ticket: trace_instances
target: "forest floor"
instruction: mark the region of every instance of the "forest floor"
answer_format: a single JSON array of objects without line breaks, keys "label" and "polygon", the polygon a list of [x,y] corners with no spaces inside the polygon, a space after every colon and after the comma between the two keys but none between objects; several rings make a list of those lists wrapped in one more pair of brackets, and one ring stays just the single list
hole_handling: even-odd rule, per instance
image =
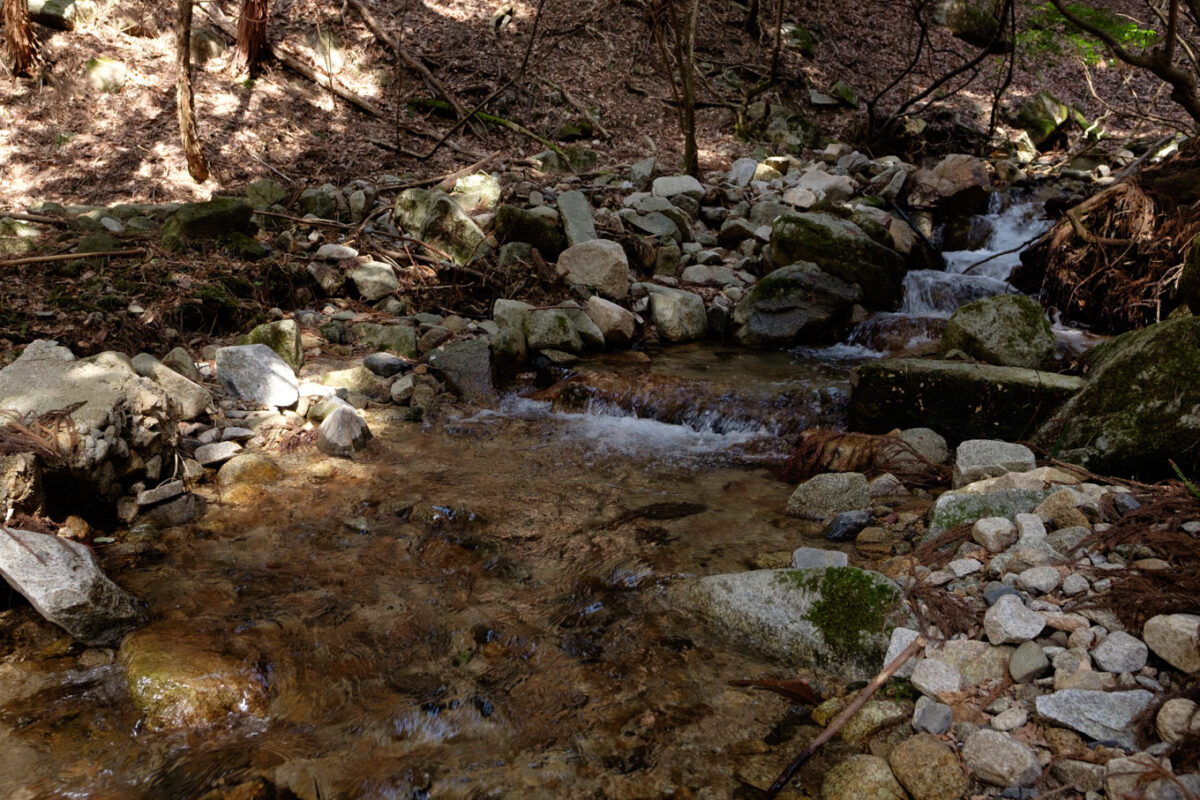
[{"label": "forest floor", "polygon": [[[427,176],[460,168],[490,153],[517,160],[544,149],[539,142],[504,129],[455,132],[441,148],[432,147],[452,125],[447,118],[414,110],[404,101],[434,97],[417,72],[404,66],[349,3],[279,0],[272,4],[269,37],[301,60],[333,75],[337,86],[356,92],[380,110],[374,117],[331,93],[326,75],[319,85],[271,59],[253,80],[235,69],[231,49],[195,68],[196,107],[203,144],[212,165],[212,178],[198,185],[186,175],[175,117],[172,5],[143,0],[98,0],[99,14],[69,33],[37,27],[48,67],[39,79],[0,79],[0,186],[9,209],[47,200],[73,204],[204,199],[268,176],[297,192],[306,186],[377,178],[384,174]],[[590,109],[604,130],[585,143],[597,152],[600,170],[656,154],[664,171],[677,164],[681,145],[676,108],[643,0],[592,0],[582,3],[544,3],[515,1],[512,22],[497,32],[492,23],[498,0],[447,0],[373,5],[365,0],[382,27],[469,109],[501,89],[486,109],[548,138],[583,108]],[[893,108],[925,87],[970,48],[938,29],[931,29],[931,46],[908,73],[915,33],[907,3],[794,0],[784,6],[783,20],[805,26],[818,38],[810,58],[785,45],[780,55],[778,85],[758,98],[790,105],[813,119],[827,135],[848,138],[864,128],[865,104],[900,76],[897,85],[880,96],[879,109]],[[1087,65],[1052,37],[1022,42],[1001,113],[1039,89],[1049,89],[1121,139],[1156,133],[1173,110],[1151,80],[1120,66]],[[701,5],[697,50],[702,72],[698,135],[702,170],[719,169],[753,149],[733,132],[743,90],[770,73],[773,37],[743,33],[744,8],[731,2]],[[924,113],[926,117],[986,131],[992,94],[1007,70],[1001,57],[988,57],[975,81]],[[88,84],[84,63],[96,57],[117,59],[129,72],[124,87],[117,93],[98,92]],[[839,79],[850,83],[864,100],[859,109],[823,110],[810,107],[808,89],[827,91]],[[235,19],[234,2],[197,3],[193,28],[215,30],[214,16]],[[931,149],[954,150],[956,142],[930,136]],[[1039,3],[1020,2],[1022,19],[1038,13]],[[776,8],[764,3],[764,31]]]}]

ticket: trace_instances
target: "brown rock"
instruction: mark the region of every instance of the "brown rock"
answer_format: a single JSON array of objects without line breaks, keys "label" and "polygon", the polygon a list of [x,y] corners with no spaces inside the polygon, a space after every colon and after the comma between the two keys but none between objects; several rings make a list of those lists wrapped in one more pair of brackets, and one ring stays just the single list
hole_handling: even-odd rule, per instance
[{"label": "brown rock", "polygon": [[895,776],[914,800],[958,800],[967,789],[967,780],[958,758],[949,746],[931,734],[919,734],[906,740],[894,749],[888,760]]}]

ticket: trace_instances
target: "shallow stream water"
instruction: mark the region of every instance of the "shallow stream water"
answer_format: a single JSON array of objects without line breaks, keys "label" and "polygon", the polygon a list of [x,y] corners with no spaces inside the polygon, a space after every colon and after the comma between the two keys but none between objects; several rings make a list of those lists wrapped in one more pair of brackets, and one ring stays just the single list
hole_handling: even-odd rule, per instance
[{"label": "shallow stream water", "polygon": [[[666,601],[666,586],[684,577],[779,565],[814,532],[783,512],[792,488],[769,469],[787,454],[786,437],[804,428],[841,426],[850,369],[859,360],[884,354],[860,333],[847,344],[772,354],[700,345],[588,363],[593,376],[574,407],[510,395],[496,410],[453,410],[436,424],[412,424],[385,410],[368,417],[377,440],[355,461],[329,460],[310,448],[279,455],[288,477],[266,487],[201,488],[211,503],[199,522],[165,530],[142,530],[99,550],[107,572],[149,604],[152,620],[142,637],[177,658],[237,664],[247,701],[212,727],[155,729],[135,707],[113,651],[74,646],[29,609],[7,612],[0,672],[0,797],[7,798],[486,798],[753,798],[818,730],[782,698],[730,685],[730,680],[796,675],[739,644],[725,641]],[[921,344],[925,319],[950,313],[931,298],[968,264],[1011,245],[993,235],[988,253],[951,261],[950,273],[912,276],[907,307],[872,324],[908,330],[896,350]],[[985,294],[1003,290],[1007,271],[988,267]],[[837,676],[809,676],[824,690],[838,689]],[[979,286],[940,294],[973,300]],[[819,774],[824,762],[817,759],[800,776]]]}]

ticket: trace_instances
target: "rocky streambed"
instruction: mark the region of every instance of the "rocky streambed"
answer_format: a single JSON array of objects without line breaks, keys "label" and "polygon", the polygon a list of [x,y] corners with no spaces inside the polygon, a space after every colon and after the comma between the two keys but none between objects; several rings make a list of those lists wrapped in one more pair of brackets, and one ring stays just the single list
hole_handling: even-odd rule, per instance
[{"label": "rocky streambed", "polygon": [[[0,539],[0,571],[25,597],[2,614],[0,784],[17,796],[261,797],[756,796],[889,660],[920,635],[927,644],[784,791],[794,796],[947,798],[1052,791],[1117,797],[1144,786],[1166,797],[1191,785],[1192,675],[1200,666],[1189,541],[1200,527],[1200,508],[1184,489],[1117,482],[1011,442],[1021,438],[1090,468],[1160,474],[1171,457],[1191,468],[1196,430],[1195,320],[1181,317],[1114,340],[1090,355],[1086,376],[1044,371],[1075,358],[1032,301],[1005,294],[1003,276],[959,282],[915,274],[928,253],[902,218],[854,199],[869,189],[937,208],[983,194],[995,165],[956,156],[923,171],[833,148],[811,164],[740,162],[710,183],[635,170],[618,210],[567,186],[527,192],[528,206],[467,215],[464,198],[412,190],[386,204],[387,222],[465,266],[494,246],[510,265],[556,259],[562,297],[549,304],[498,297],[485,317],[405,312],[394,267],[316,232],[339,212],[365,220],[374,193],[321,188],[301,198],[317,216],[275,236],[330,301],[290,312],[203,351],[79,357],[55,342],[36,341],[0,373],[0,407],[10,410],[0,491],[10,516]],[[275,196],[180,209],[162,229],[174,245],[193,246],[272,202]],[[783,698],[730,682],[799,676],[812,688]],[[895,315],[907,282],[954,300]],[[662,347],[728,333],[740,344]]]}]

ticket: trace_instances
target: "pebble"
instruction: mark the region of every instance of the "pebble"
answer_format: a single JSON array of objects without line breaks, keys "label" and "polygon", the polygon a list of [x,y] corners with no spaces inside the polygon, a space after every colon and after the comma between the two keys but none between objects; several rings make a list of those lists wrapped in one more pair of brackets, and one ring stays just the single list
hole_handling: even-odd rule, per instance
[{"label": "pebble", "polygon": [[1005,732],[1017,729],[1025,725],[1028,720],[1028,715],[1024,708],[1017,706],[1000,713],[991,719],[991,727],[997,731]]},{"label": "pebble", "polygon": [[1009,672],[1014,682],[1019,684],[1029,682],[1045,675],[1050,670],[1050,663],[1042,647],[1032,641],[1026,641],[1015,650],[1009,662]]},{"label": "pebble", "polygon": [[1029,786],[1036,782],[1041,776],[1042,767],[1033,749],[1005,734],[997,731],[983,729],[975,732],[965,742],[962,753],[965,762],[976,778],[984,782],[1002,787]]},{"label": "pebble", "polygon": [[984,615],[984,627],[988,640],[994,645],[1020,643],[1034,638],[1045,628],[1045,622],[1039,614],[1028,609],[1017,596],[1002,596]]},{"label": "pebble", "polygon": [[1058,587],[1060,579],[1059,571],[1053,566],[1041,566],[1023,570],[1018,577],[1018,585],[1027,591],[1042,594],[1048,594]]},{"label": "pebble", "polygon": [[1145,624],[1143,630],[1144,641],[1155,654],[1176,668],[1186,673],[1200,672],[1200,616],[1189,614],[1171,614],[1152,617]]},{"label": "pebble", "polygon": [[1068,596],[1076,596],[1089,590],[1089,583],[1085,577],[1076,573],[1068,574],[1063,580],[1062,585],[1062,593]]},{"label": "pebble", "polygon": [[963,558],[954,560],[948,563],[946,568],[955,578],[961,578],[979,571],[983,566],[981,562],[974,558]]},{"label": "pebble", "polygon": [[953,719],[953,712],[950,706],[923,695],[917,700],[911,723],[914,730],[938,735],[943,734],[950,729]]}]

